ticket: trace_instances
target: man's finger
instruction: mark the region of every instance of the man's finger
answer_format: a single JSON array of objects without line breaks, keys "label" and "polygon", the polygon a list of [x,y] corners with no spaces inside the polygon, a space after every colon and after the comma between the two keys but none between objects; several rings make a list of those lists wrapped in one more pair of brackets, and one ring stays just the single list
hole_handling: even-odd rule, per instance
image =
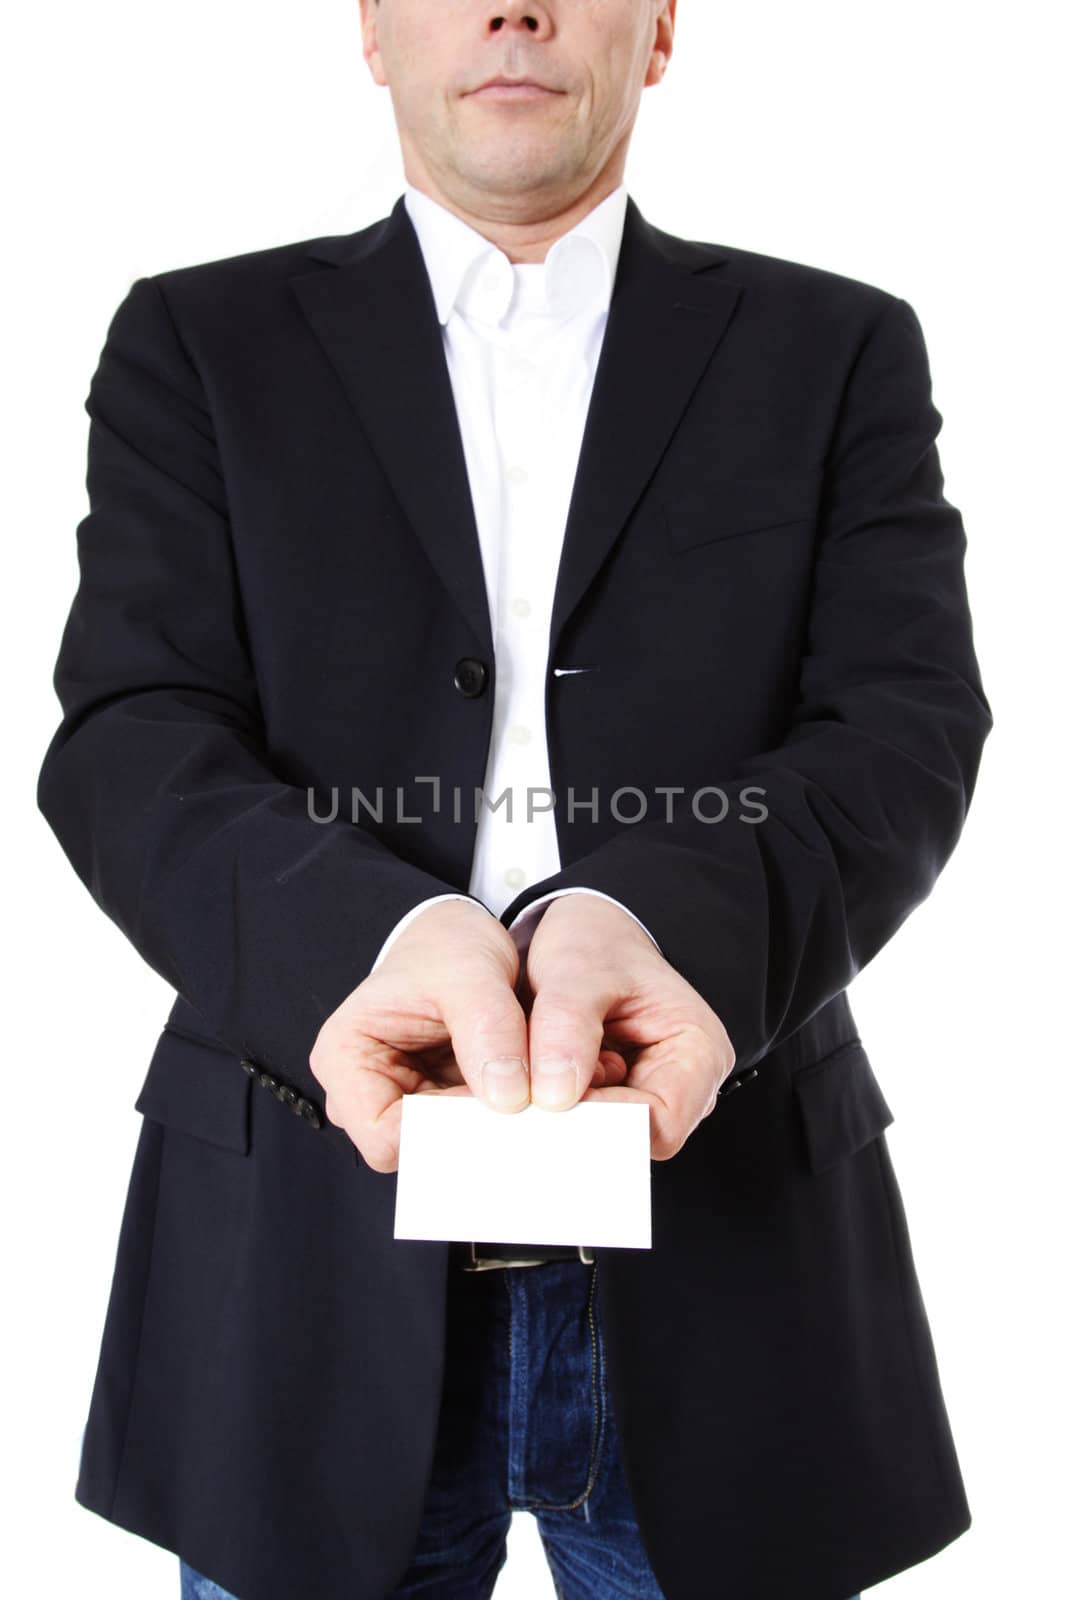
[{"label": "man's finger", "polygon": [[[365,1164],[375,1171],[384,1174],[398,1170],[401,1137],[403,1100],[408,1096],[384,1074],[361,1070],[356,1074],[357,1088],[349,1107],[350,1124],[347,1129]],[[471,1090],[466,1083],[439,1088],[423,1080],[413,1092],[470,1096]],[[353,1130],[359,1134],[353,1138]]]},{"label": "man's finger", "polygon": [[527,1050],[527,1024],[524,1010],[512,987],[503,976],[479,980],[477,985],[452,986],[441,1004],[442,1017],[451,1038],[453,1052],[461,1073],[475,1096],[494,1109],[507,1112],[522,1110],[529,1102],[529,1068]]},{"label": "man's finger", "polygon": [[632,1070],[625,1085],[591,1089],[588,1096],[627,1101],[641,1100],[650,1107],[650,1152],[653,1160],[666,1160],[677,1154],[697,1125],[714,1109],[721,1073],[709,1050],[689,1047],[678,1038],[648,1050]]},{"label": "man's finger", "polygon": [[540,1107],[551,1110],[567,1110],[583,1096],[591,1081],[600,1057],[604,1034],[604,1018],[612,998],[585,987],[579,992],[546,982],[535,996],[530,1013],[529,1036],[531,1071],[531,1099]]},{"label": "man's finger", "polygon": [[406,1063],[402,1054],[385,1053],[379,1044],[374,1054],[368,1049],[358,1061],[351,1061],[325,1075],[325,1112],[330,1121],[343,1129],[356,1146],[363,1161],[375,1171],[388,1172],[396,1169],[398,1138],[396,1120],[402,1095],[416,1091],[421,1075]]},{"label": "man's finger", "polygon": [[618,1085],[619,1086],[590,1087],[585,1096],[586,1100],[601,1099],[631,1104],[639,1103],[648,1105],[650,1116],[650,1158],[659,1161],[668,1160],[678,1153],[693,1130],[693,1126],[685,1127],[682,1119],[653,1091]]}]

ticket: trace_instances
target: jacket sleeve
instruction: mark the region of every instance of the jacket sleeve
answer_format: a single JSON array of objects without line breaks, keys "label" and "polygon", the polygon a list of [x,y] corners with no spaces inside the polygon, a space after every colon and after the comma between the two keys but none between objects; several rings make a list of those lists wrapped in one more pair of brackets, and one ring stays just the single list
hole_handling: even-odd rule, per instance
[{"label": "jacket sleeve", "polygon": [[946,500],[935,441],[943,419],[933,404],[927,348],[912,306],[890,294],[861,340],[845,384],[828,451],[805,645],[783,740],[708,778],[723,794],[664,814],[649,812],[553,876],[527,887],[501,914],[506,927],[529,902],[551,889],[580,883],[616,896],[648,927],[666,957],[718,1013],[736,1051],[735,1071],[757,1061],[850,983],[929,892],[960,837],[992,718],[975,657],[964,573],[965,535],[959,512]]},{"label": "jacket sleeve", "polygon": [[158,281],[137,279],[113,317],[86,404],[90,420],[87,484],[90,510],[78,529],[79,582],[61,642],[53,680],[63,713],[39,771],[37,802],[81,880],[146,961],[202,1015],[207,1029],[235,1051],[277,1071],[311,1094],[322,1094],[307,1061],[321,1022],[367,974],[388,931],[417,903],[457,887],[403,860],[363,827],[311,816],[306,789],[292,786],[270,765],[228,525],[225,488],[204,389],[176,329]]}]

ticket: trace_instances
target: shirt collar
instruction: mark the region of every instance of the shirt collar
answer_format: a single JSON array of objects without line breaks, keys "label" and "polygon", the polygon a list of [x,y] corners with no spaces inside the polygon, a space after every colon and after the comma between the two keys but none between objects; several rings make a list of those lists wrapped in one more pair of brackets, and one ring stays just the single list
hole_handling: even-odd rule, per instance
[{"label": "shirt collar", "polygon": [[[516,271],[502,250],[443,205],[409,183],[404,190],[405,207],[416,232],[431,284],[438,320],[444,327],[456,309],[476,319],[498,324],[511,306],[516,286]],[[542,272],[531,276],[544,290],[528,308],[562,319],[581,309],[607,310],[611,301],[625,217],[627,193],[624,185],[619,186],[549,248]],[[531,285],[523,282],[524,301]]]}]

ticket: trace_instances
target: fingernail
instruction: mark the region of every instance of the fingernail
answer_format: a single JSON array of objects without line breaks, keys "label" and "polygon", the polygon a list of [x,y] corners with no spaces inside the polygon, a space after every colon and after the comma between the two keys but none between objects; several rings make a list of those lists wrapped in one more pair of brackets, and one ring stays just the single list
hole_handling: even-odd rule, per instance
[{"label": "fingernail", "polygon": [[509,1109],[526,1104],[528,1097],[528,1081],[523,1058],[513,1056],[488,1060],[483,1065],[483,1085],[486,1099],[491,1106],[497,1109]]},{"label": "fingernail", "polygon": [[537,1060],[533,1072],[534,1094],[535,1103],[547,1109],[557,1109],[570,1106],[575,1101],[577,1090],[577,1067],[573,1058],[545,1058]]}]

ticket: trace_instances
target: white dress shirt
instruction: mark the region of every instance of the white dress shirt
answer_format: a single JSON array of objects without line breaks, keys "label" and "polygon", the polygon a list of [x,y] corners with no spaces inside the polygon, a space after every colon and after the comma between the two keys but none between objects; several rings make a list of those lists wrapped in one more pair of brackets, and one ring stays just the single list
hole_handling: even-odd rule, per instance
[{"label": "white dress shirt", "polygon": [[[543,263],[513,264],[502,250],[428,195],[409,185],[403,197],[427,267],[443,339],[474,509],[493,632],[495,664],[491,737],[468,894],[447,893],[424,900],[397,923],[384,942],[373,965],[378,966],[399,934],[428,906],[449,899],[469,899],[498,916],[526,885],[554,874],[561,866],[552,804],[544,702],[550,618],[568,510],[613,288],[625,216],[626,190],[621,185],[552,245]],[[629,910],[598,890],[574,888],[544,894],[512,922],[511,935],[524,953],[547,904],[560,893],[593,893]]]}]

